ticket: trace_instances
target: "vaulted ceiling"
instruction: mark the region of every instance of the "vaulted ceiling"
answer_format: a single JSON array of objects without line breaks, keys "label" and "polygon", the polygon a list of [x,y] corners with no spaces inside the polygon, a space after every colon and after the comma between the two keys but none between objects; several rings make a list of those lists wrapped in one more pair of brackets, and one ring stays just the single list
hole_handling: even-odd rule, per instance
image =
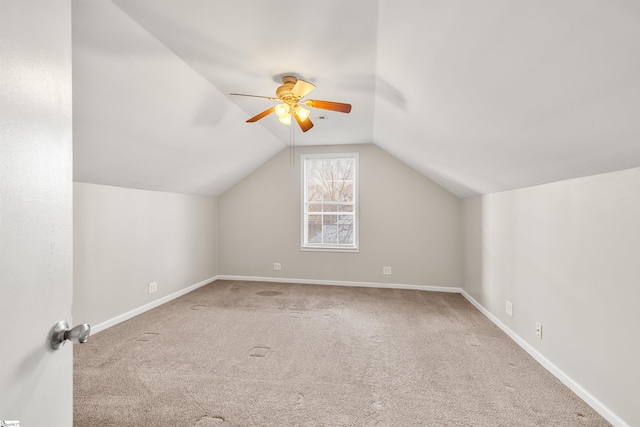
[{"label": "vaulted ceiling", "polygon": [[[191,194],[219,195],[289,144],[306,145],[374,143],[460,197],[488,193],[640,166],[640,2],[613,0],[521,0],[327,0],[312,2],[285,0],[73,0],[74,179],[78,181]],[[305,134],[279,123],[274,115],[249,125],[244,121],[275,104],[267,99],[228,96],[233,92],[272,96],[287,73],[316,84],[312,98],[352,103],[350,115],[317,109],[311,112],[315,127]]]}]

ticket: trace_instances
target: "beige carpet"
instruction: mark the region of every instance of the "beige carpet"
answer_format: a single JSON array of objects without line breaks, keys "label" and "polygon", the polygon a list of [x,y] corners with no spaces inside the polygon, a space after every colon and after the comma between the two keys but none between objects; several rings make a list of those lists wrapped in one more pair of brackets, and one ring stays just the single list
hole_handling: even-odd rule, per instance
[{"label": "beige carpet", "polygon": [[420,291],[248,282],[217,281],[149,312],[90,337],[86,344],[74,346],[74,426],[540,426],[609,426],[605,420],[529,356],[460,295]]}]

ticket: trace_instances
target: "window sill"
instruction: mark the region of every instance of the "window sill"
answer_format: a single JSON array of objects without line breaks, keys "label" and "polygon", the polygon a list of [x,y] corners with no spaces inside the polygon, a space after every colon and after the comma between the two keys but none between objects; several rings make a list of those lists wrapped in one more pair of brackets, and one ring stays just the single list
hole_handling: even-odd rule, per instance
[{"label": "window sill", "polygon": [[357,253],[359,252],[359,248],[352,248],[330,247],[301,247],[301,251],[306,252],[332,252],[353,253]]}]

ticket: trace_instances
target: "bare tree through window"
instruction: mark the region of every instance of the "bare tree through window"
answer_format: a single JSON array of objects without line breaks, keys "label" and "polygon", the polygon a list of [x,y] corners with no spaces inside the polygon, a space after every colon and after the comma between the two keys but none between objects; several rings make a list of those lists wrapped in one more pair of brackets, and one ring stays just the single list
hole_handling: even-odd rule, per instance
[{"label": "bare tree through window", "polygon": [[329,247],[356,248],[356,215],[356,155],[351,154],[339,156],[306,156],[304,162],[304,224],[305,246],[312,247]]}]

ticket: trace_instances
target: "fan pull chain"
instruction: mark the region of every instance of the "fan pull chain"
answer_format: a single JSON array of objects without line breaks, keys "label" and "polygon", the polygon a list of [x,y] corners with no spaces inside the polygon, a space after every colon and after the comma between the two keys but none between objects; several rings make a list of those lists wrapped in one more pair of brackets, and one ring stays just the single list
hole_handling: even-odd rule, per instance
[{"label": "fan pull chain", "polygon": [[290,125],[290,166],[295,166],[295,127],[292,125]]}]

